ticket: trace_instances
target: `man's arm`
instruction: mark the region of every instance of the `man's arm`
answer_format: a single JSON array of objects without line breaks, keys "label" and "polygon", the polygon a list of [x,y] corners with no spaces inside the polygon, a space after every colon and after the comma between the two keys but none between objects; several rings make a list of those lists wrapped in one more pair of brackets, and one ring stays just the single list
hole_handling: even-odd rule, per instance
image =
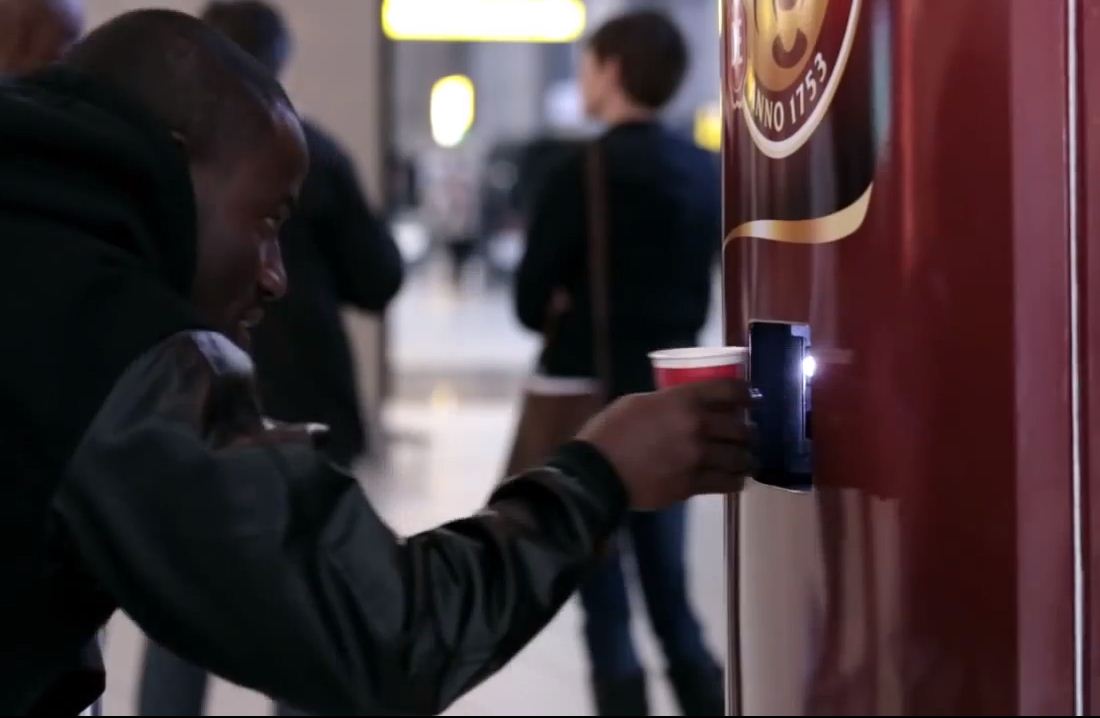
[{"label": "man's arm", "polygon": [[578,264],[586,261],[585,246],[585,223],[586,211],[580,163],[576,158],[571,158],[548,178],[534,204],[527,232],[527,247],[515,279],[515,296],[517,315],[524,326],[534,331],[544,331],[554,292],[562,287],[569,271],[580,272]]},{"label": "man's arm", "polygon": [[311,152],[314,156],[314,167],[307,188],[303,193],[302,214],[314,224],[311,240],[317,242],[335,282],[341,300],[366,311],[381,312],[397,294],[404,280],[404,265],[402,256],[384,220],[373,212],[351,160],[339,145],[314,128],[309,131]]},{"label": "man's arm", "polygon": [[117,385],[75,455],[57,501],[58,510],[91,571],[151,637],[181,655],[228,678],[307,709],[339,713],[436,713],[504,664],[549,621],[579,583],[599,543],[614,530],[626,507],[627,496],[611,465],[585,443],[569,445],[547,467],[505,483],[481,513],[402,541],[372,511],[354,480],[323,462],[304,433],[262,430],[253,399],[248,359],[215,334],[177,336],[136,362]]}]

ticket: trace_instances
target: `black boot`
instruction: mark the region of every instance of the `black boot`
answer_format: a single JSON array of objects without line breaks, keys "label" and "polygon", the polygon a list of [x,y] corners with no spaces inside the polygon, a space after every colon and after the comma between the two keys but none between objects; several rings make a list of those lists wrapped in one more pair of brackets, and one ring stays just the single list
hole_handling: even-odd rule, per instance
[{"label": "black boot", "polygon": [[593,690],[598,716],[649,716],[649,710],[646,687],[646,679],[644,674],[639,674],[628,678],[613,680],[604,680],[596,677],[593,682]]},{"label": "black boot", "polygon": [[669,677],[683,714],[687,716],[725,716],[724,680],[722,670],[712,663],[707,663],[702,665],[681,665],[670,668]]}]

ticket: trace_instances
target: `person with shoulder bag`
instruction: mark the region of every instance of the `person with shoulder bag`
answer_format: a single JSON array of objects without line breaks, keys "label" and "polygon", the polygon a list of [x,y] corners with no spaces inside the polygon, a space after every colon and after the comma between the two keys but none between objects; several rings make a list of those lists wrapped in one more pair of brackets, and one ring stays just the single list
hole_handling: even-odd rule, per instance
[{"label": "person with shoulder bag", "polygon": [[[508,467],[509,473],[534,465],[597,410],[615,397],[655,389],[648,356],[653,350],[694,345],[708,315],[713,269],[721,237],[719,168],[713,158],[662,127],[656,114],[673,97],[687,69],[688,53],[683,37],[671,21],[658,12],[641,10],[609,21],[592,36],[584,53],[581,80],[587,112],[610,127],[603,136],[550,174],[533,209],[528,236],[528,247],[517,277],[516,300],[519,317],[528,328],[545,333],[538,371],[528,389]],[[722,671],[708,649],[687,594],[684,552],[687,517],[684,503],[660,511],[632,513],[625,532],[635,558],[649,615],[666,657],[669,678],[685,715],[723,715]],[[593,695],[599,715],[647,715],[646,677],[631,638],[629,604],[620,551],[611,550],[580,591],[586,616],[585,637],[592,664]]]}]

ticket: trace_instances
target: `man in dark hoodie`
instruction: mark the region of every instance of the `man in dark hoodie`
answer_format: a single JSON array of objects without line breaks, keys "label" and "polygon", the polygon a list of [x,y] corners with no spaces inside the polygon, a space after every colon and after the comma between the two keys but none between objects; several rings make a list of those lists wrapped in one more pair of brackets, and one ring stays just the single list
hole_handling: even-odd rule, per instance
[{"label": "man in dark hoodie", "polygon": [[[341,315],[342,305],[380,313],[397,293],[403,280],[402,256],[384,223],[370,210],[351,160],[334,139],[312,122],[301,120],[310,158],[310,167],[295,210],[280,234],[280,248],[288,279],[288,295],[267,308],[264,320],[253,332],[251,355],[255,364],[262,410],[273,419],[295,422],[318,422],[328,427],[323,447],[329,460],[348,468],[368,449],[352,353]],[[227,36],[278,78],[290,56],[293,39],[281,13],[262,0],[216,0],[205,7],[200,18]],[[201,715],[208,685],[206,670],[193,666],[156,644],[148,645],[138,702],[140,715]],[[294,711],[281,704],[276,707],[280,716]]]},{"label": "man in dark hoodie", "polygon": [[0,270],[2,432],[0,506],[0,714],[78,713],[104,688],[95,632],[120,607],[156,641],[213,672],[308,710],[336,713],[435,713],[502,666],[546,624],[575,589],[629,508],[658,508],[695,494],[733,490],[751,462],[743,417],[748,391],[737,382],[717,382],[626,399],[601,415],[539,468],[504,483],[476,515],[406,539],[397,538],[376,515],[353,479],[324,460],[306,429],[267,423],[258,410],[249,357],[241,350],[266,301],[286,291],[277,235],[296,199],[308,162],[299,120],[278,83],[241,50],[194,18],[164,10],[124,14],[91,34],[68,54],[63,67],[0,88],[0,235],[6,251]]}]

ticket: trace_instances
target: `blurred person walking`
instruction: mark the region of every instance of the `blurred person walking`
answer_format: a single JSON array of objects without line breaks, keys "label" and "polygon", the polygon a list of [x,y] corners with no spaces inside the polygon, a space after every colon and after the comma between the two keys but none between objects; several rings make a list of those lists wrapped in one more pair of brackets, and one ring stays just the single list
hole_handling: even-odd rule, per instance
[{"label": "blurred person walking", "polygon": [[84,10],[82,0],[0,0],[0,77],[24,75],[41,69],[61,58],[63,54],[80,36],[84,20]]},{"label": "blurred person walking", "polygon": [[[721,237],[719,173],[715,159],[663,128],[657,115],[678,89],[689,63],[688,50],[678,28],[662,13],[641,10],[611,20],[593,34],[583,55],[580,79],[587,114],[610,127],[603,136],[561,164],[548,178],[530,219],[527,250],[516,279],[518,317],[529,328],[547,335],[532,393],[547,395],[586,392],[608,399],[654,388],[648,353],[658,349],[694,345],[707,317],[714,264]],[[723,715],[722,671],[709,651],[688,596],[684,557],[687,516],[685,504],[655,512],[631,514],[625,532],[633,551],[650,620],[663,650],[670,679],[685,715]],[[648,715],[645,673],[631,638],[629,605],[622,553],[613,552],[580,590],[586,618],[584,633],[591,662],[594,700],[600,715]],[[521,424],[516,451],[522,456],[525,427]]]},{"label": "blurred person walking", "polygon": [[[346,467],[370,450],[350,344],[340,315],[343,307],[382,314],[402,286],[404,271],[402,257],[383,219],[373,211],[360,182],[353,162],[338,142],[311,120],[303,119],[302,124],[310,157],[310,167],[295,211],[285,225],[279,239],[289,282],[287,296],[271,308],[253,334],[252,355],[256,362],[260,391],[265,411],[275,419],[291,422],[321,422],[329,427],[324,448],[334,462]],[[292,38],[282,15],[263,0],[214,0],[202,11],[202,19],[235,42],[279,78],[291,54]]]},{"label": "blurred person walking", "polygon": [[[253,330],[251,353],[255,362],[262,407],[272,419],[294,423],[318,422],[328,427],[322,447],[334,463],[350,469],[357,458],[370,450],[351,348],[341,315],[343,305],[374,313],[384,311],[403,283],[402,258],[383,221],[374,214],[357,177],[353,163],[338,143],[311,121],[301,121],[310,157],[310,166],[296,208],[280,233],[280,247],[289,285],[285,297],[267,309],[264,320]],[[277,77],[283,72],[292,50],[292,38],[283,16],[262,0],[217,0],[204,7],[201,18],[241,47]],[[139,700],[141,715],[201,715],[208,684],[207,673],[152,642],[147,649]],[[277,714],[294,715],[296,710],[278,704]]]}]

